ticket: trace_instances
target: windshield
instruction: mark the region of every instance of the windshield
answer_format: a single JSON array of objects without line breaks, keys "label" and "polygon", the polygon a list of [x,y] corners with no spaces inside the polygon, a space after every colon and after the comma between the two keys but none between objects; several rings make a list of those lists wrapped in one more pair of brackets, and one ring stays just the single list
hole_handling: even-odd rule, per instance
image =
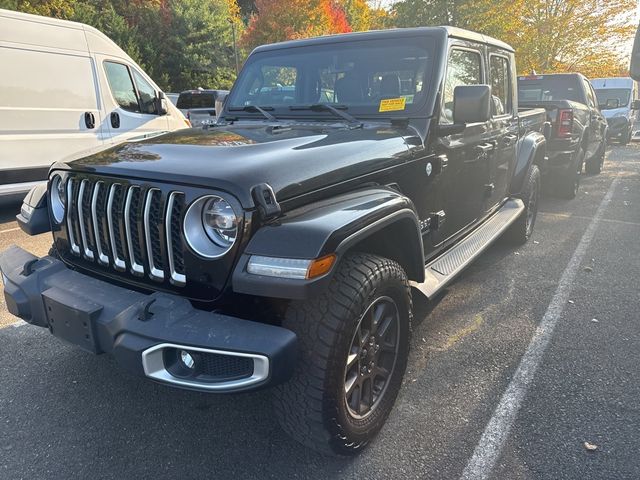
[{"label": "windshield", "polygon": [[518,80],[518,97],[519,103],[541,101],[549,101],[566,100],[584,103],[584,99],[581,98],[579,83],[574,76],[539,76],[534,78],[526,77],[520,77]]},{"label": "windshield", "polygon": [[325,110],[298,110],[290,107],[319,104],[337,105],[348,110],[351,115],[384,115],[416,112],[424,103],[428,90],[428,80],[432,73],[434,48],[432,39],[417,37],[344,42],[265,51],[252,55],[243,69],[232,92],[227,105],[229,110],[240,109],[247,106],[269,107],[277,118],[299,115],[332,115]]},{"label": "windshield", "polygon": [[[595,90],[599,105],[601,109],[609,109],[628,106],[629,102],[631,90],[629,89],[621,89],[607,88],[605,89],[597,89]],[[618,101],[618,106],[614,105],[616,100]]]}]

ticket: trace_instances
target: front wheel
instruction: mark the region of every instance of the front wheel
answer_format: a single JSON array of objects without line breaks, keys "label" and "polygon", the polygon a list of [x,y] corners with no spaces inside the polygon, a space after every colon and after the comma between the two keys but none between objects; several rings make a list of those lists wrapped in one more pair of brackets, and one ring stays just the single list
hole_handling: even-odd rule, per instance
[{"label": "front wheel", "polygon": [[401,385],[408,358],[412,309],[410,286],[404,270],[394,261],[374,255],[359,253],[347,255],[343,258],[326,292],[318,297],[303,301],[292,302],[287,309],[283,326],[297,333],[299,344],[299,359],[292,379],[272,390],[273,405],[280,424],[286,432],[301,443],[323,453],[349,455],[357,454],[370,442],[384,424],[392,408]]},{"label": "front wheel", "polygon": [[518,245],[526,243],[532,234],[537,216],[540,190],[541,177],[539,169],[537,165],[531,165],[525,183],[522,193],[518,196],[525,203],[525,209],[515,222],[509,228],[504,234],[503,239],[509,243]]}]

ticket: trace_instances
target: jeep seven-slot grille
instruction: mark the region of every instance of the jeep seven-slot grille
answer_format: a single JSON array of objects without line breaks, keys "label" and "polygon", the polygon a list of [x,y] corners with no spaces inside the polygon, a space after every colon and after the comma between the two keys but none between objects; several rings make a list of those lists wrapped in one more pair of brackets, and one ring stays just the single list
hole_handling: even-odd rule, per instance
[{"label": "jeep seven-slot grille", "polygon": [[175,191],[167,193],[157,188],[151,188],[114,181],[83,179],[72,177],[67,182],[67,203],[70,207],[67,216],[67,230],[71,253],[83,259],[120,272],[127,272],[138,277],[147,276],[157,282],[169,281],[176,286],[184,286],[186,282],[182,237],[180,232],[182,215],[185,203],[183,193]]}]

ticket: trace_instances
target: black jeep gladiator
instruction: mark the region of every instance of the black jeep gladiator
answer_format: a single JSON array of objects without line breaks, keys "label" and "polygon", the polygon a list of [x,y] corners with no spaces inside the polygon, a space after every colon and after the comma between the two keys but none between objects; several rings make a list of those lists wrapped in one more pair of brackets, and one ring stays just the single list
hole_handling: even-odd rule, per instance
[{"label": "black jeep gladiator", "polygon": [[518,99],[521,108],[542,108],[546,110],[551,129],[547,146],[548,163],[542,167],[542,175],[552,180],[546,183],[561,196],[570,199],[576,196],[579,188],[580,178],[583,169],[590,174],[600,173],[604,162],[607,140],[607,122],[599,108],[593,87],[583,75],[577,73],[522,76],[518,78]]},{"label": "black jeep gladiator", "polygon": [[502,42],[463,30],[433,27],[339,35],[264,46],[252,52],[226,101],[217,125],[171,133],[122,146],[72,162],[51,166],[47,187],[30,191],[17,218],[25,231],[35,234],[51,229],[54,243],[50,254],[40,259],[15,246],[0,255],[0,264],[8,310],[20,318],[90,352],[111,354],[128,370],[165,384],[205,392],[236,392],[271,387],[274,409],[284,429],[299,441],[325,453],[353,454],[361,450],[384,424],[400,388],[408,357],[412,316],[412,293],[433,298],[466,266],[503,233],[511,242],[524,243],[532,233],[537,211],[541,164],[545,158],[544,110],[518,111],[514,51]]}]

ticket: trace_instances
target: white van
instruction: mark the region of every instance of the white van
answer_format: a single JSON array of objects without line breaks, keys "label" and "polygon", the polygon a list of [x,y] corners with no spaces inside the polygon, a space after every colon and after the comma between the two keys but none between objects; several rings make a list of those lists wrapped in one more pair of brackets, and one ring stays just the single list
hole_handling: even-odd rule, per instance
[{"label": "white van", "polygon": [[593,86],[597,96],[599,105],[602,112],[608,123],[608,139],[618,139],[622,144],[626,144],[631,140],[632,136],[633,127],[640,109],[640,103],[637,82],[628,77],[614,77],[612,78],[601,78],[590,80]]},{"label": "white van", "polygon": [[0,196],[28,191],[36,182],[46,179],[48,168],[53,162],[72,159],[107,148],[124,141],[188,127],[189,123],[175,106],[164,98],[164,94],[134,61],[110,39],[99,31],[87,25],[0,9],[0,192]]}]

